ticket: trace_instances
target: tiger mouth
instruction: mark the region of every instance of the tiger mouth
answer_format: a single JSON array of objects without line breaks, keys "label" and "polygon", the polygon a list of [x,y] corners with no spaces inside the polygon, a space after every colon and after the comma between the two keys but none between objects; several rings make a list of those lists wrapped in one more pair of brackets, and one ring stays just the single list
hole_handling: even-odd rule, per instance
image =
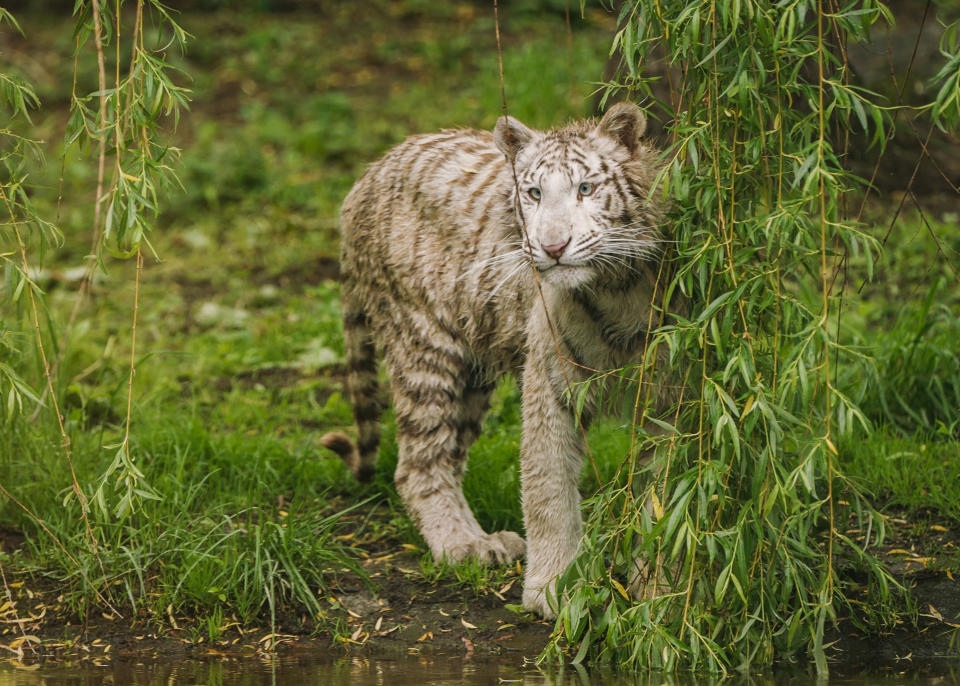
[{"label": "tiger mouth", "polygon": [[591,271],[591,265],[587,264],[554,263],[550,265],[536,265],[537,270],[540,274],[544,274],[551,272],[555,274],[582,271]]}]

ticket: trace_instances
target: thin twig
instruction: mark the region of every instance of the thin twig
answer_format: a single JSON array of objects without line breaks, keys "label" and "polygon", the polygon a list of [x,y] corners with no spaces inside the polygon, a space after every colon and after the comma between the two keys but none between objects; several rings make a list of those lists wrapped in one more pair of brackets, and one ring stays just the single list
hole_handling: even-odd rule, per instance
[{"label": "thin twig", "polygon": [[918,212],[923,223],[934,241],[941,256],[956,280],[960,284],[960,274],[947,255],[939,238],[931,226],[921,205],[915,193],[911,190],[909,194]]},{"label": "thin twig", "polygon": [[[834,447],[831,439],[832,423],[832,399],[833,385],[830,378],[830,336],[828,327],[829,307],[829,288],[827,266],[827,249],[826,236],[828,223],[825,178],[822,173],[818,175],[820,215],[820,242],[822,305],[821,323],[824,333],[823,376],[825,385],[824,412],[827,472],[826,480],[829,527],[827,535],[826,603],[833,603],[834,542],[836,533],[835,526],[835,505],[833,491],[834,465]],[[818,0],[817,13],[818,112],[819,137],[818,142],[818,162],[823,163],[826,134],[824,93],[826,88],[826,80],[824,63],[823,0]],[[822,660],[822,652],[817,656],[818,660],[818,671],[827,669],[825,662],[819,664]],[[815,638],[815,647],[822,651],[822,634]]]},{"label": "thin twig", "polygon": [[130,430],[132,411],[133,385],[136,370],[135,366],[136,340],[140,286],[143,267],[143,257],[139,244],[136,250],[136,268],[132,326],[131,327],[131,345],[128,382],[128,389],[126,409],[125,428],[123,443],[127,458],[130,461]]}]

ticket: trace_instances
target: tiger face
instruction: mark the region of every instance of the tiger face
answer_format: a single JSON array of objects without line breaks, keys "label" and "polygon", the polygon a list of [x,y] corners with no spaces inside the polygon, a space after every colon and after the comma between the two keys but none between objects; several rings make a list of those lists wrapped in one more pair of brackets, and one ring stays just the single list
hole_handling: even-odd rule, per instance
[{"label": "tiger face", "polygon": [[650,204],[648,194],[657,165],[655,155],[641,141],[646,123],[643,113],[633,104],[622,103],[613,107],[598,124],[586,123],[582,126],[543,133],[532,130],[513,118],[501,118],[493,134],[498,147],[513,163],[516,174],[514,205],[521,230],[522,249],[545,282],[561,288],[577,288],[600,279],[615,279],[637,269],[639,263],[656,254],[660,241],[656,226],[657,210]]}]

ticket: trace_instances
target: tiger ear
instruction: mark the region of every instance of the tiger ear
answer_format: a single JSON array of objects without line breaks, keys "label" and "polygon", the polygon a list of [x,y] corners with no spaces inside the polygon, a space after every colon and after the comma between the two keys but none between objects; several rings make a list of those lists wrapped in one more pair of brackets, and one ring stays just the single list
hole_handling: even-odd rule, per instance
[{"label": "tiger ear", "polygon": [[519,152],[535,138],[536,132],[511,116],[503,116],[498,119],[493,133],[496,146],[510,160],[515,159]]},{"label": "tiger ear", "polygon": [[599,133],[613,139],[628,149],[632,155],[636,150],[640,141],[646,130],[646,118],[643,112],[636,104],[629,102],[622,102],[616,104],[608,110],[599,123],[597,129]]}]

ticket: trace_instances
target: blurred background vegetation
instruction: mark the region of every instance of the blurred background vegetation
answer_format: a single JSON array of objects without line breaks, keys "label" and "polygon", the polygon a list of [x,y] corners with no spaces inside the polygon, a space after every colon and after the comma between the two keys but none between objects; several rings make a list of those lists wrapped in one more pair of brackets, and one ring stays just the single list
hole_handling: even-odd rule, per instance
[{"label": "blurred background vegetation", "polygon": [[[202,0],[172,3],[175,19],[191,34],[185,51],[166,50],[172,82],[189,90],[189,111],[159,120],[163,141],[181,152],[151,228],[140,290],[130,452],[144,484],[134,510],[118,515],[114,506],[124,488],[108,470],[125,430],[135,262],[107,249],[74,323],[66,330],[90,251],[97,151],[89,142],[64,144],[72,95],[97,92],[97,63],[91,40],[77,52],[71,1],[4,2],[23,30],[0,24],[0,70],[34,86],[40,105],[0,126],[41,141],[44,155],[23,161],[33,210],[60,230],[63,241],[28,240],[30,275],[44,295],[40,329],[61,361],[54,378],[79,484],[94,503],[86,510],[97,545],[83,528],[54,414],[27,399],[20,410],[8,399],[0,428],[0,483],[17,499],[0,502],[5,564],[63,585],[70,608],[84,615],[101,606],[95,588],[142,618],[165,622],[169,611],[252,621],[286,605],[324,621],[316,596],[332,572],[351,567],[356,553],[336,544],[337,511],[372,494],[376,516],[365,518],[355,541],[368,546],[419,542],[399,507],[389,478],[396,452],[388,431],[376,485],[362,492],[317,440],[327,429],[351,425],[350,410],[341,395],[344,374],[338,296],[338,205],[367,163],[409,134],[457,126],[491,128],[502,110],[492,7],[486,2],[371,1],[366,3]],[[852,261],[842,336],[876,356],[881,393],[858,399],[877,430],[870,439],[840,448],[844,468],[876,496],[877,505],[937,525],[960,527],[960,483],[956,479],[960,361],[958,165],[956,134],[939,132],[908,196],[904,193],[919,158],[925,123],[904,121],[884,158],[865,216],[878,240],[889,234],[874,280],[854,294],[870,257]],[[603,83],[614,79],[619,55],[611,53],[617,13],[595,3],[527,0],[503,3],[504,73],[510,114],[540,129],[597,113]],[[927,97],[940,27],[960,11],[957,0],[934,3],[921,41],[918,2],[890,3],[901,24],[850,57],[872,88],[894,100]],[[519,436],[518,392],[507,382],[497,392],[484,435],[470,455],[486,467],[468,472],[466,490],[483,526],[521,529],[516,461]],[[0,297],[1,363],[15,369],[40,398],[45,382],[26,301],[12,297],[15,243],[4,223],[5,291]],[[597,470],[584,470],[585,493],[611,478],[629,449],[630,435],[614,417],[590,430]],[[854,144],[851,165],[868,179],[878,151],[865,140]],[[161,17],[148,10],[144,33],[149,46],[163,46],[171,36]],[[960,557],[945,551],[939,565],[960,570]],[[119,63],[130,61],[130,42],[120,40]],[[115,43],[107,43],[108,75],[113,73]],[[921,56],[905,79],[915,44]]]}]

